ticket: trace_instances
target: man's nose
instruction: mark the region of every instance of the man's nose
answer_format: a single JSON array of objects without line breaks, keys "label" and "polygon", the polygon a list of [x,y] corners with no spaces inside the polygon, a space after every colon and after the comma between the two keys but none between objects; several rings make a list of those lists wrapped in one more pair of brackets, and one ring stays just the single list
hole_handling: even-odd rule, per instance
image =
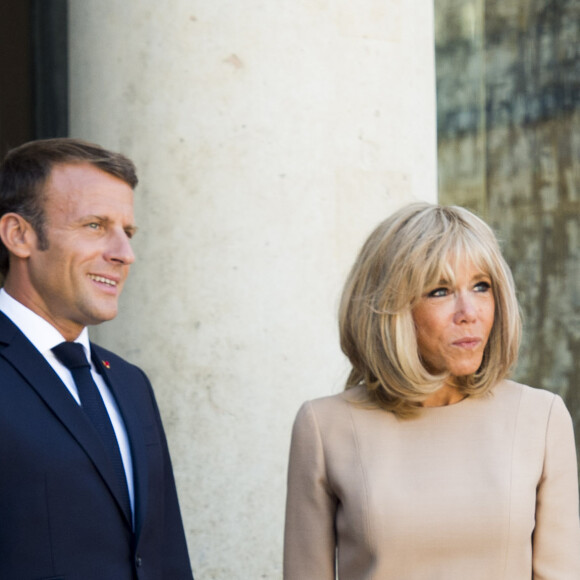
[{"label": "man's nose", "polygon": [[124,230],[112,232],[108,243],[106,257],[108,260],[128,265],[132,264],[135,260],[135,256],[132,248],[131,241],[127,234]]}]

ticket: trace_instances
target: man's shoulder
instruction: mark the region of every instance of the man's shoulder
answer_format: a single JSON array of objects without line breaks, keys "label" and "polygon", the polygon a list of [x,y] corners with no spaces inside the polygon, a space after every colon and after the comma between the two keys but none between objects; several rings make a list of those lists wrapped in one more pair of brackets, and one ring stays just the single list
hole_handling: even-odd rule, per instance
[{"label": "man's shoulder", "polygon": [[13,337],[18,334],[23,334],[21,330],[18,327],[4,312],[0,311],[0,342],[10,342]]}]

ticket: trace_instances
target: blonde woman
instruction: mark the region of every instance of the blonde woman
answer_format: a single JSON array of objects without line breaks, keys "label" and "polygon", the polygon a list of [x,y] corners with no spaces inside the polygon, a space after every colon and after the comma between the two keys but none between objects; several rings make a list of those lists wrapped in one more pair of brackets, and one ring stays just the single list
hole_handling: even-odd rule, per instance
[{"label": "blonde woman", "polygon": [[576,455],[571,418],[559,396],[506,379],[517,358],[521,324],[512,276],[490,228],[475,215],[459,207],[415,204],[405,207],[379,225],[362,248],[345,286],[340,309],[341,347],[353,366],[344,393],[305,403],[298,413],[293,430],[289,467],[285,533],[284,580],[580,580],[580,530]]}]

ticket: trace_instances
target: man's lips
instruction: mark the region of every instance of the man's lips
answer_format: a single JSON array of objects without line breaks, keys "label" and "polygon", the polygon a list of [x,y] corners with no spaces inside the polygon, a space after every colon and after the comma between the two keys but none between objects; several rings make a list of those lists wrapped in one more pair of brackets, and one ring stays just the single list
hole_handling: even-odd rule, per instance
[{"label": "man's lips", "polygon": [[118,285],[119,281],[118,279],[107,277],[101,275],[89,274],[89,278],[94,281],[96,282],[105,284],[112,287],[116,287]]}]

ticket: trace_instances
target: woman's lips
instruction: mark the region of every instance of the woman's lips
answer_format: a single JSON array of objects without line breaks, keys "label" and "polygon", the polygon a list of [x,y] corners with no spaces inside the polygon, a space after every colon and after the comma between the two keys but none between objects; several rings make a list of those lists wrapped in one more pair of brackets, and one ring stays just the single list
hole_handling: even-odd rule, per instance
[{"label": "woman's lips", "polygon": [[481,339],[477,337],[464,337],[453,342],[452,345],[462,348],[471,349],[475,348],[481,344]]}]

